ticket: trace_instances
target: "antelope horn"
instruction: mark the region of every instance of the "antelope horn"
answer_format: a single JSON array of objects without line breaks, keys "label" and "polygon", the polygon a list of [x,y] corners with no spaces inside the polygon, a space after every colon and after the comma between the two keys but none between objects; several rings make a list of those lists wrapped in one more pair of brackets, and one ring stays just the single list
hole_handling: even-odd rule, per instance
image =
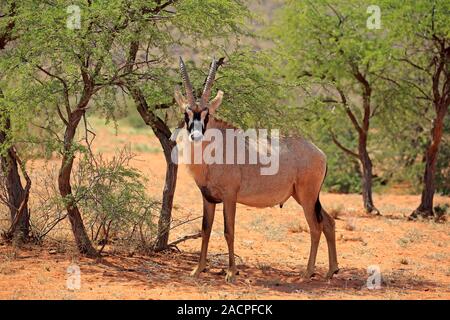
[{"label": "antelope horn", "polygon": [[210,97],[212,87],[215,77],[217,69],[217,62],[215,58],[213,58],[210,68],[208,76],[206,80],[205,84],[200,103],[201,108],[206,108],[208,102]]},{"label": "antelope horn", "polygon": [[192,85],[189,78],[184,62],[180,56],[180,70],[185,90],[189,105],[191,108],[195,108],[196,104]]}]

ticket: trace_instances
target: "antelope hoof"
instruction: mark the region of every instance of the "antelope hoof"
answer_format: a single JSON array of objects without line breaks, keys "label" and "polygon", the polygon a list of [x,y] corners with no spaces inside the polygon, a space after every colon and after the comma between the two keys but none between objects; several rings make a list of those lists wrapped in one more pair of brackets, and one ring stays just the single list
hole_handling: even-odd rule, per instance
[{"label": "antelope hoof", "polygon": [[330,269],[327,274],[326,277],[326,279],[332,279],[334,275],[338,273],[339,272],[339,268],[335,267],[337,268]]},{"label": "antelope hoof", "polygon": [[226,274],[225,279],[226,282],[230,283],[234,283],[236,279],[236,274],[237,274],[236,270],[229,269]]},{"label": "antelope hoof", "polygon": [[198,278],[201,273],[205,270],[205,267],[201,266],[198,266],[193,269],[193,271],[189,274],[193,277]]}]

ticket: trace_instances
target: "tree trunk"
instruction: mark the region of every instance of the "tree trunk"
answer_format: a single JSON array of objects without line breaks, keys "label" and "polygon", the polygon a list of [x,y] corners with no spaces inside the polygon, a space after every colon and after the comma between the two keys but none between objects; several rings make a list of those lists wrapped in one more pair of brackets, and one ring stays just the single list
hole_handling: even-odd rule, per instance
[{"label": "tree trunk", "polygon": [[[161,119],[150,109],[144,96],[137,84],[133,82],[129,82],[127,86],[136,105],[137,110],[146,124],[151,127],[156,136],[159,140],[164,152],[167,167],[166,168],[165,184],[162,199],[162,205],[159,218],[157,236],[153,245],[153,251],[161,251],[168,248],[168,243],[172,216],[173,200],[176,187],[178,165],[172,162],[171,155],[172,151],[176,145],[176,142],[170,139],[172,134],[166,123]],[[128,67],[124,70],[131,72],[135,61],[139,47],[139,41],[132,41],[130,44],[128,60]],[[161,6],[158,10],[163,9]]]},{"label": "tree trunk", "polygon": [[[25,190],[22,184],[18,168],[17,154],[15,153],[14,146],[10,146],[6,151],[5,155],[0,156],[0,168],[5,176],[6,187],[10,213],[11,224],[8,237],[12,237],[15,241],[24,242],[29,241],[30,231],[30,215],[28,205],[28,195],[31,184],[27,175],[27,187]],[[11,36],[15,23],[14,19],[11,19],[0,38],[0,50],[3,50],[12,39]],[[7,142],[7,134],[11,126],[10,119],[2,109],[3,116],[5,121],[5,129],[0,131],[0,144]],[[11,2],[8,15],[11,17],[15,16],[16,10],[16,2]],[[3,93],[0,88],[0,97],[3,97]]]},{"label": "tree trunk", "polygon": [[172,162],[168,162],[167,165],[165,180],[165,184],[163,192],[162,203],[158,225],[158,230],[157,237],[154,244],[154,249],[156,252],[164,250],[168,248],[169,235],[171,220],[171,216],[173,205],[174,193],[175,193],[177,177],[178,165]]},{"label": "tree trunk", "polygon": [[419,216],[427,217],[434,216],[433,205],[433,201],[435,190],[435,181],[436,167],[440,143],[443,135],[444,121],[448,107],[448,105],[437,108],[438,112],[431,131],[431,140],[427,148],[425,155],[425,170],[423,178],[423,189],[421,197],[421,202],[417,209],[411,214],[411,218],[415,218]]},{"label": "tree trunk", "polygon": [[[28,206],[28,198],[27,193],[22,184],[15,152],[13,145],[7,149],[6,154],[0,157],[0,161],[1,169],[5,177],[6,188],[10,213],[11,228],[12,232],[8,236],[16,241],[25,242],[29,240],[30,230],[30,224],[29,220],[30,216]],[[7,142],[7,132],[10,128],[10,119],[6,117],[5,126],[5,131],[0,131],[0,144]],[[16,217],[19,213],[19,209],[23,210],[16,221]]]},{"label": "tree trunk", "polygon": [[[410,217],[413,219],[419,216],[427,217],[434,216],[433,200],[435,191],[435,180],[437,160],[439,151],[439,147],[442,139],[444,127],[444,120],[447,114],[450,103],[450,75],[448,69],[448,64],[450,60],[450,47],[445,47],[445,40],[442,42],[435,38],[440,46],[441,50],[438,56],[433,57],[433,63],[435,67],[432,77],[433,106],[436,113],[431,132],[431,140],[428,145],[425,154],[425,170],[423,178],[423,189],[421,198],[421,202],[416,210],[414,210]],[[442,86],[442,91],[440,91],[442,78],[446,81]]]},{"label": "tree trunk", "polygon": [[72,113],[69,119],[69,123],[66,128],[64,139],[64,153],[59,172],[58,181],[58,186],[60,193],[64,200],[67,212],[76,243],[79,252],[89,257],[98,257],[98,252],[92,245],[83,223],[81,215],[73,197],[70,180],[73,166],[74,158],[72,147],[76,129],[80,121],[84,111],[82,112],[76,112]]},{"label": "tree trunk", "polygon": [[346,112],[354,127],[358,133],[358,152],[357,154],[342,146],[340,146],[343,150],[359,159],[361,166],[362,188],[363,202],[366,212],[378,215],[380,215],[379,210],[374,206],[372,196],[372,163],[367,150],[367,140],[369,132],[370,122],[371,117],[374,115],[371,102],[372,90],[371,85],[364,74],[359,69],[358,65],[351,62],[350,64],[355,78],[360,84],[362,88],[361,96],[363,103],[363,117],[360,124],[350,107],[347,103],[347,99],[344,92],[339,87],[337,88]]},{"label": "tree trunk", "polygon": [[[24,189],[20,184],[20,186],[22,189],[21,198],[20,204],[16,207],[15,205],[16,212],[14,217],[11,221],[11,225],[5,236],[10,239],[19,244],[28,241],[30,237],[30,224],[28,207],[28,203],[31,186],[31,180],[24,167],[13,146],[9,150],[10,157],[14,160],[16,165],[17,170],[17,165],[20,166],[23,175],[26,181],[26,185]],[[19,182],[21,185],[20,176],[19,178]]]},{"label": "tree trunk", "polygon": [[162,199],[162,205],[158,225],[157,237],[153,245],[153,250],[157,252],[168,248],[168,244],[171,220],[172,216],[173,200],[176,187],[178,165],[172,162],[171,155],[173,150],[176,145],[176,142],[171,140],[171,132],[168,126],[155,114],[150,110],[146,101],[140,89],[135,86],[131,86],[130,91],[135,102],[139,113],[146,124],[150,126],[161,144],[163,149],[167,167],[166,168],[165,184]]},{"label": "tree trunk", "polygon": [[367,136],[364,134],[360,134],[359,143],[359,157],[361,164],[362,187],[362,191],[364,207],[367,213],[373,214],[380,215],[379,211],[375,206],[373,202],[372,195],[372,163],[367,150]]}]

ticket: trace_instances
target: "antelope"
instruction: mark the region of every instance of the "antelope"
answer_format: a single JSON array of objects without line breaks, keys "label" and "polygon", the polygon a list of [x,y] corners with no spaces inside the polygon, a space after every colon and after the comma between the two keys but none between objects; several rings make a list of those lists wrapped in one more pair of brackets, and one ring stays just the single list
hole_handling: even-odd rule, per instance
[{"label": "antelope", "polygon": [[[262,164],[212,164],[200,163],[187,165],[189,171],[193,177],[202,195],[203,200],[202,241],[199,263],[190,274],[196,278],[205,270],[207,262],[207,251],[217,203],[223,203],[224,225],[224,235],[228,246],[229,264],[225,278],[226,282],[234,282],[237,272],[234,250],[236,203],[259,208],[281,205],[292,196],[302,206],[310,231],[311,247],[305,277],[310,278],[315,274],[314,270],[319,243],[322,231],[326,238],[328,248],[329,268],[326,278],[331,278],[339,271],[337,259],[335,233],[335,221],[322,207],[319,199],[319,195],[326,173],[327,167],[325,154],[312,143],[300,137],[281,137],[279,143],[279,169],[277,173],[272,175],[262,175],[259,170]],[[213,116],[223,101],[223,92],[219,90],[214,99],[210,100],[211,92],[217,69],[217,61],[213,58],[200,100],[196,99],[185,64],[180,56],[180,69],[185,96],[177,86],[174,95],[176,101],[185,117],[185,128],[188,132],[190,143],[200,145],[203,149],[210,143],[203,139],[207,130],[214,129],[223,131],[228,130],[240,130]]]}]

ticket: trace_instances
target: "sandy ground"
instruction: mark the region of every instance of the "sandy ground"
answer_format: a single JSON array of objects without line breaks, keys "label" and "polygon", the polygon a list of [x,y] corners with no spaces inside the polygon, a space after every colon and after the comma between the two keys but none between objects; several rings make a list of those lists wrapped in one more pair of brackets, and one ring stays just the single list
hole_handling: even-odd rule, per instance
[{"label": "sandy ground", "polygon": [[[281,208],[256,209],[238,205],[235,243],[239,273],[235,284],[225,283],[223,270],[227,265],[226,243],[223,236],[222,206],[218,205],[209,251],[209,268],[198,280],[188,276],[198,260],[201,239],[182,242],[178,247],[182,251],[146,256],[121,254],[108,251],[101,260],[93,260],[80,257],[73,248],[70,236],[64,247],[49,238],[43,247],[31,246],[19,250],[3,243],[0,247],[0,299],[266,299],[450,299],[450,233],[449,222],[439,224],[431,221],[410,222],[404,218],[418,205],[419,195],[374,194],[375,203],[383,213],[383,217],[371,217],[363,214],[360,195],[325,194],[320,197],[324,208],[340,212],[336,221],[338,255],[341,272],[330,281],[323,280],[328,266],[326,240],[322,237],[317,262],[317,276],[312,279],[303,279],[300,274],[305,271],[310,244],[306,221],[300,208],[292,198]],[[149,192],[159,198],[163,186],[165,163],[155,138],[142,132],[120,131],[116,137],[113,129],[100,129],[95,142],[96,150],[109,154],[122,145],[130,144],[138,156],[132,163],[150,178]],[[181,168],[175,198],[174,218],[180,220],[201,216],[201,195],[185,168]],[[79,266],[81,273],[81,289],[67,290],[67,268],[72,264]],[[200,230],[202,220],[198,219],[173,230],[171,240]],[[381,274],[381,289],[367,289],[368,267],[376,265]],[[449,197],[436,197],[436,203],[450,203]]]}]

